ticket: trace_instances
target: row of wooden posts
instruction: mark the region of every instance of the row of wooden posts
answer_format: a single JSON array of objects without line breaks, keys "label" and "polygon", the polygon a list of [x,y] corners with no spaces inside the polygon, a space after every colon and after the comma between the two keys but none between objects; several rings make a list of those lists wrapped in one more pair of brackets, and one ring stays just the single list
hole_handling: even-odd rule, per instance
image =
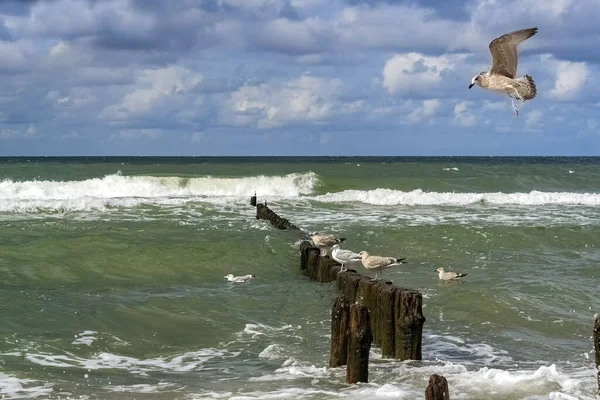
[{"label": "row of wooden posts", "polygon": [[[403,288],[384,281],[375,281],[352,270],[340,273],[340,264],[326,256],[321,256],[320,250],[307,240],[300,243],[300,270],[313,281],[325,283],[335,282],[339,295],[334,302],[332,308],[330,366],[335,367],[346,365],[346,379],[348,383],[368,382],[369,353],[372,341],[379,347],[384,358],[393,358],[401,360],[422,360],[422,330],[426,319],[422,313],[422,294],[415,290]],[[285,218],[281,218],[266,205],[256,203],[256,198],[252,197],[251,204],[256,207],[256,218],[270,221],[273,226],[279,229],[300,230]],[[449,400],[449,393],[447,381],[443,376],[432,374],[425,392],[425,400]],[[600,315],[595,322],[593,339],[594,341],[598,388],[600,392]]]}]

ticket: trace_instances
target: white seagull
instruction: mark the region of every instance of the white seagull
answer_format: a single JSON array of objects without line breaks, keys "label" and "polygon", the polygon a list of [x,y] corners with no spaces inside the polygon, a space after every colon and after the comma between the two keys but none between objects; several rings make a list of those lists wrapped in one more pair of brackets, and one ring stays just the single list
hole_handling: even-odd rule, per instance
[{"label": "white seagull", "polygon": [[459,280],[468,274],[465,273],[451,272],[450,271],[446,272],[445,272],[444,268],[439,268],[434,271],[439,273],[439,279],[442,280]]},{"label": "white seagull", "polygon": [[[321,251],[321,255],[327,255],[328,250],[333,246],[342,242],[346,240],[346,238],[338,238],[331,234],[327,234],[318,232],[314,232],[310,234],[313,242],[315,246],[319,247]],[[325,254],[322,253],[325,252]]]},{"label": "white seagull", "polygon": [[341,270],[337,273],[343,272],[347,270],[345,264],[354,261],[360,261],[362,257],[358,254],[349,250],[344,250],[340,248],[338,244],[335,244],[332,248],[332,258],[336,261],[341,264]]},{"label": "white seagull", "polygon": [[518,60],[518,55],[517,48],[519,44],[536,34],[539,29],[536,27],[520,30],[505,34],[495,39],[490,43],[489,48],[492,55],[492,65],[488,71],[484,71],[473,77],[469,89],[476,85],[489,90],[508,94],[511,99],[514,112],[518,117],[519,113],[514,102],[514,98],[523,102],[530,100],[536,97],[537,91],[536,85],[533,79],[530,75],[525,75],[516,79]]},{"label": "white seagull", "polygon": [[246,282],[255,277],[255,275],[251,275],[235,276],[233,274],[229,274],[223,277],[227,279],[228,279],[229,282],[240,283]]},{"label": "white seagull", "polygon": [[405,263],[407,263],[406,258],[399,258],[378,256],[374,256],[370,255],[367,251],[362,251],[358,254],[361,256],[363,266],[367,269],[376,271],[376,275],[374,280],[378,280],[382,270],[387,268]]}]

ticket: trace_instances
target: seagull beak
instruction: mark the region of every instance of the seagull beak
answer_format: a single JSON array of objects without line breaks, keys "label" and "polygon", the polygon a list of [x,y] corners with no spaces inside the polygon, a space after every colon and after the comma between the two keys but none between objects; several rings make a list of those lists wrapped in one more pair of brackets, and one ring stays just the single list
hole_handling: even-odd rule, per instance
[{"label": "seagull beak", "polygon": [[469,89],[471,89],[474,85],[472,82],[469,86]]}]

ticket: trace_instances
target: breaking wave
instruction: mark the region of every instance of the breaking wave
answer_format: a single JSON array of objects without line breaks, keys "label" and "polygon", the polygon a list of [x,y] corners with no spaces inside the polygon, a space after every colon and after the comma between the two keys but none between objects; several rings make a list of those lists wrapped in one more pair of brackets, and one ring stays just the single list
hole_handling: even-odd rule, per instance
[{"label": "breaking wave", "polygon": [[231,178],[213,177],[209,176],[188,178],[178,177],[124,176],[119,173],[97,178],[78,181],[15,181],[8,179],[0,181],[0,212],[75,211],[101,210],[107,207],[131,207],[142,204],[179,204],[213,197],[247,198],[255,193],[260,197],[279,198],[292,198],[311,193],[318,182],[316,174],[310,172],[289,174],[282,176],[262,176]]},{"label": "breaking wave", "polygon": [[549,192],[532,191],[528,193],[471,193],[441,192],[425,192],[419,189],[408,192],[388,189],[364,190],[347,190],[335,193],[328,193],[323,195],[315,196],[314,200],[327,203],[337,203],[354,202],[385,206],[397,205],[418,206],[464,206],[478,203],[496,205],[572,205],[595,206],[600,205],[600,194],[591,193]]}]

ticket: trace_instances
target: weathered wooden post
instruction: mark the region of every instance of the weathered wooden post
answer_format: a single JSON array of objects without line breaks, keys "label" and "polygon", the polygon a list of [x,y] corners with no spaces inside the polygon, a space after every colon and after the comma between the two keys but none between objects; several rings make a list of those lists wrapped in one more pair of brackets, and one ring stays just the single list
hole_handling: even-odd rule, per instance
[{"label": "weathered wooden post", "polygon": [[256,206],[256,218],[259,219],[267,220],[276,228],[281,230],[290,229],[299,230],[299,228],[294,225],[286,219],[281,217],[274,212],[265,204],[265,205],[258,203]]},{"label": "weathered wooden post", "polygon": [[256,207],[257,201],[257,199],[256,194],[254,195],[250,198],[250,205],[254,207]]},{"label": "weathered wooden post", "polygon": [[394,358],[396,354],[396,349],[395,340],[396,332],[394,307],[396,293],[402,289],[380,282],[375,288],[377,299],[375,310],[369,309],[376,314],[375,323],[376,325],[374,331],[378,338],[377,343],[380,348],[382,353],[382,357],[387,358]]},{"label": "weathered wooden post", "polygon": [[400,289],[395,291],[394,307],[395,335],[395,358],[402,360],[422,360],[422,330],[425,319],[422,313],[422,294],[416,291],[405,289]]},{"label": "weathered wooden post", "polygon": [[595,362],[597,373],[597,378],[598,390],[600,393],[600,315],[596,315],[596,318],[593,333],[593,337],[595,352]]},{"label": "weathered wooden post", "polygon": [[448,385],[446,378],[440,375],[434,374],[430,376],[429,383],[425,391],[425,400],[450,400],[449,394]]},{"label": "weathered wooden post", "polygon": [[369,355],[372,339],[372,335],[370,323],[369,311],[366,306],[358,303],[353,303],[350,307],[350,320],[349,327],[348,348],[346,378],[347,383],[368,382],[368,365]]},{"label": "weathered wooden post", "polygon": [[350,305],[346,298],[340,297],[336,298],[333,304],[332,309],[331,336],[330,365],[332,368],[341,366],[347,364],[348,337],[349,331]]}]

